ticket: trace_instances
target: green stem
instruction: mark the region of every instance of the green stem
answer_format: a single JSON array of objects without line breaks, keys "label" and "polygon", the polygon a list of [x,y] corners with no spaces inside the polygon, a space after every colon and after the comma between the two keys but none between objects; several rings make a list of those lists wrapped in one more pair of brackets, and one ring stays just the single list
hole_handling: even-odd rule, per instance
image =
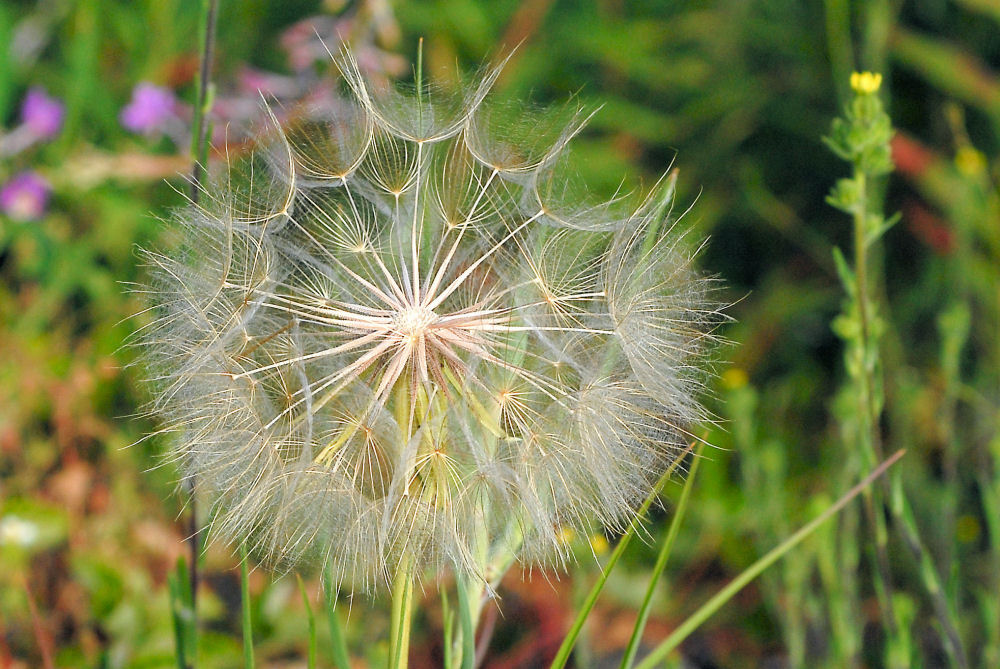
[{"label": "green stem", "polygon": [[406,669],[408,661],[408,654],[411,620],[413,589],[413,564],[405,557],[397,568],[392,585],[392,601],[390,631],[390,648],[389,665],[390,669]]},{"label": "green stem", "polygon": [[197,81],[197,98],[193,113],[193,127],[191,153],[194,158],[190,198],[195,205],[198,201],[207,162],[207,125],[206,120],[211,104],[209,97],[209,92],[215,42],[218,7],[218,0],[202,0],[201,7],[200,33],[202,37],[200,48],[200,63]]},{"label": "green stem", "polygon": [[861,332],[860,368],[862,376],[863,392],[859,398],[864,424],[862,439],[872,450],[877,461],[882,461],[882,449],[881,436],[877,424],[879,411],[876,404],[872,352],[871,319],[869,311],[870,306],[868,292],[867,259],[868,244],[867,233],[868,201],[867,196],[868,186],[866,173],[856,166],[855,171],[855,181],[858,189],[856,209],[854,213],[854,251],[857,299]]},{"label": "green stem", "polygon": [[441,587],[440,591],[443,628],[443,661],[442,666],[446,669],[454,669],[453,642],[453,627],[455,614],[450,607],[447,593],[447,589]]},{"label": "green stem", "polygon": [[[861,391],[858,396],[859,412],[861,424],[859,440],[863,445],[868,465],[872,466],[883,459],[881,437],[878,424],[879,414],[875,396],[873,358],[874,343],[871,336],[871,320],[869,309],[867,264],[867,247],[868,185],[866,173],[856,166],[854,175],[858,190],[856,207],[853,218],[856,299],[861,329],[857,364],[859,370]],[[893,591],[888,556],[888,535],[884,516],[877,511],[873,493],[869,488],[864,494],[863,503],[867,522],[874,534],[876,572],[875,587],[883,622],[890,638],[895,638],[898,630],[897,618],[893,604]]]},{"label": "green stem", "polygon": [[[190,196],[192,203],[197,204],[207,156],[207,142],[204,119],[206,111],[208,88],[214,48],[217,7],[218,0],[202,0],[200,23],[201,44],[200,49],[200,66],[198,84],[198,95],[195,106],[194,129],[192,136],[192,154],[194,158],[192,169],[192,183]],[[197,603],[199,576],[198,563],[200,548],[200,529],[197,519],[196,482],[193,474],[188,477],[187,483],[190,493],[190,506],[188,540],[189,544],[189,585],[191,596],[191,609],[193,618],[190,624],[192,664],[197,652]]]},{"label": "green stem", "polygon": [[[875,372],[872,359],[874,344],[872,340],[867,278],[868,226],[867,176],[857,165],[855,173],[859,191],[854,216],[854,245],[856,286],[861,332],[861,353],[860,366],[862,398],[859,398],[863,423],[861,440],[866,446],[870,458],[881,459],[882,445],[878,422],[880,413],[875,393]],[[919,566],[921,576],[945,635],[948,650],[956,666],[968,667],[968,661],[956,623],[957,616],[943,589],[934,563],[921,538],[904,490],[900,473],[893,471],[883,483],[883,489],[893,521],[904,543]],[[872,513],[876,531],[876,547],[880,579],[885,590],[885,614],[893,623],[888,631],[895,632],[895,616],[891,606],[891,596],[886,545],[887,538],[881,513]]]},{"label": "green stem", "polygon": [[241,566],[241,594],[242,616],[242,626],[244,665],[245,669],[254,669],[254,651],[253,647],[251,602],[249,588],[249,582],[247,550],[245,544],[240,544]]},{"label": "green stem", "polygon": [[902,457],[905,451],[899,450],[821,514],[754,563],[691,615],[666,639],[662,642],[638,665],[636,669],[652,669],[693,632],[736,594],[770,566],[809,536],[820,526],[841,510],[891,466]]},{"label": "green stem", "polygon": [[190,666],[187,661],[187,647],[189,643],[189,632],[188,628],[191,623],[190,594],[187,590],[185,575],[188,571],[183,557],[179,557],[175,569],[168,573],[168,587],[174,635],[175,649],[175,656],[177,669],[189,669]]},{"label": "green stem", "polygon": [[964,669],[969,666],[966,652],[956,624],[957,616],[942,586],[935,564],[922,540],[903,488],[902,480],[899,475],[894,473],[887,485],[889,489],[889,508],[900,535],[914,559],[918,564],[922,580],[934,606],[936,617],[944,632],[949,653],[955,665]]}]

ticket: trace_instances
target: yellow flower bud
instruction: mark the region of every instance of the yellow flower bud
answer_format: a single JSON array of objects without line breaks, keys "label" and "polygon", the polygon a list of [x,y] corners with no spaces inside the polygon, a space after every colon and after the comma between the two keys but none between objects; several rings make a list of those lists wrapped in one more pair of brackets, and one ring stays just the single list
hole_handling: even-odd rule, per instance
[{"label": "yellow flower bud", "polygon": [[855,72],[851,74],[850,83],[852,90],[859,94],[874,94],[879,90],[882,82],[882,75],[879,73],[866,72]]}]

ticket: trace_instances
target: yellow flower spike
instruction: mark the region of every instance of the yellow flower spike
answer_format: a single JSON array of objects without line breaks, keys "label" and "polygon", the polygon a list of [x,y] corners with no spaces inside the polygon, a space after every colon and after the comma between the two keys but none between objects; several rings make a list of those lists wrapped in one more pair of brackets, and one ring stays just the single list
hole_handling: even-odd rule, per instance
[{"label": "yellow flower spike", "polygon": [[575,533],[573,529],[565,526],[560,529],[559,535],[559,539],[563,544],[567,545],[571,543],[575,538]]},{"label": "yellow flower spike", "polygon": [[851,74],[850,83],[852,90],[859,94],[874,94],[879,90],[882,82],[882,75],[879,73],[866,72],[855,72]]}]

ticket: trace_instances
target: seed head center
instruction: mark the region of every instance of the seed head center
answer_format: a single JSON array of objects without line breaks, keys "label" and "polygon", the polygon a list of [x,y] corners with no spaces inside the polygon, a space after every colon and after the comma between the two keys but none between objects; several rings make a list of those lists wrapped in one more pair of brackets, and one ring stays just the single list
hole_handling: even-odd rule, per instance
[{"label": "seed head center", "polygon": [[396,332],[405,337],[415,339],[424,334],[428,327],[438,320],[438,315],[433,311],[421,305],[411,306],[397,313],[393,321],[393,326]]}]

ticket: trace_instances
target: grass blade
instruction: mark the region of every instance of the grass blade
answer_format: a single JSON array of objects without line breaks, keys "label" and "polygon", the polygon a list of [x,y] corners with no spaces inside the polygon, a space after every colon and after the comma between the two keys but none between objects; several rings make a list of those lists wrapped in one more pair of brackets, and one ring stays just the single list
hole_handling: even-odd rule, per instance
[{"label": "grass blade", "polygon": [[189,568],[184,557],[179,557],[173,571],[168,574],[168,586],[175,643],[175,655],[178,669],[191,669],[194,665],[196,653],[197,633],[196,627],[197,623],[194,612],[194,604],[190,589]]},{"label": "grass blade", "polygon": [[460,620],[462,640],[461,669],[473,669],[475,662],[475,631],[472,619],[472,605],[468,593],[469,588],[465,580],[460,578],[457,583],[458,605],[458,615]]},{"label": "grass blade", "polygon": [[453,641],[452,629],[454,620],[454,614],[451,610],[446,589],[442,588],[440,592],[443,624],[443,666],[446,669],[453,669],[452,645]]},{"label": "grass blade", "polygon": [[652,669],[695,630],[735,595],[771,565],[808,537],[820,526],[841,510],[902,457],[905,451],[901,449],[886,460],[830,507],[779,545],[760,558],[690,616],[666,639],[657,646],[637,667],[637,669]]},{"label": "grass blade", "polygon": [[325,600],[334,664],[337,669],[350,669],[350,661],[342,626],[336,612],[336,591],[329,562],[324,574],[324,584]]},{"label": "grass blade", "polygon": [[183,618],[183,610],[184,604],[176,571],[168,573],[168,588],[172,623],[174,636],[175,654],[177,669],[187,669],[185,641],[185,630]]},{"label": "grass blade", "polygon": [[692,448],[694,444],[680,454],[658,481],[653,490],[638,510],[629,527],[616,546],[597,580],[590,590],[550,666],[550,669],[562,669],[566,664],[586,620],[606,582],[608,577],[636,533],[649,508],[658,496],[678,465]]},{"label": "grass blade", "polygon": [[316,651],[317,651],[315,619],[306,588],[301,576],[296,574],[297,583],[300,591],[307,615],[308,629],[308,654],[307,665],[308,669],[315,669],[316,663]]},{"label": "grass blade", "polygon": [[659,578],[664,571],[685,514],[696,474],[701,458],[703,444],[699,444],[695,453],[691,468],[685,482],[677,508],[672,518],[668,533],[657,558],[644,599],[642,603],[634,629],[620,666],[624,669],[631,667],[635,659],[639,646],[644,628],[648,618],[653,597]]}]

